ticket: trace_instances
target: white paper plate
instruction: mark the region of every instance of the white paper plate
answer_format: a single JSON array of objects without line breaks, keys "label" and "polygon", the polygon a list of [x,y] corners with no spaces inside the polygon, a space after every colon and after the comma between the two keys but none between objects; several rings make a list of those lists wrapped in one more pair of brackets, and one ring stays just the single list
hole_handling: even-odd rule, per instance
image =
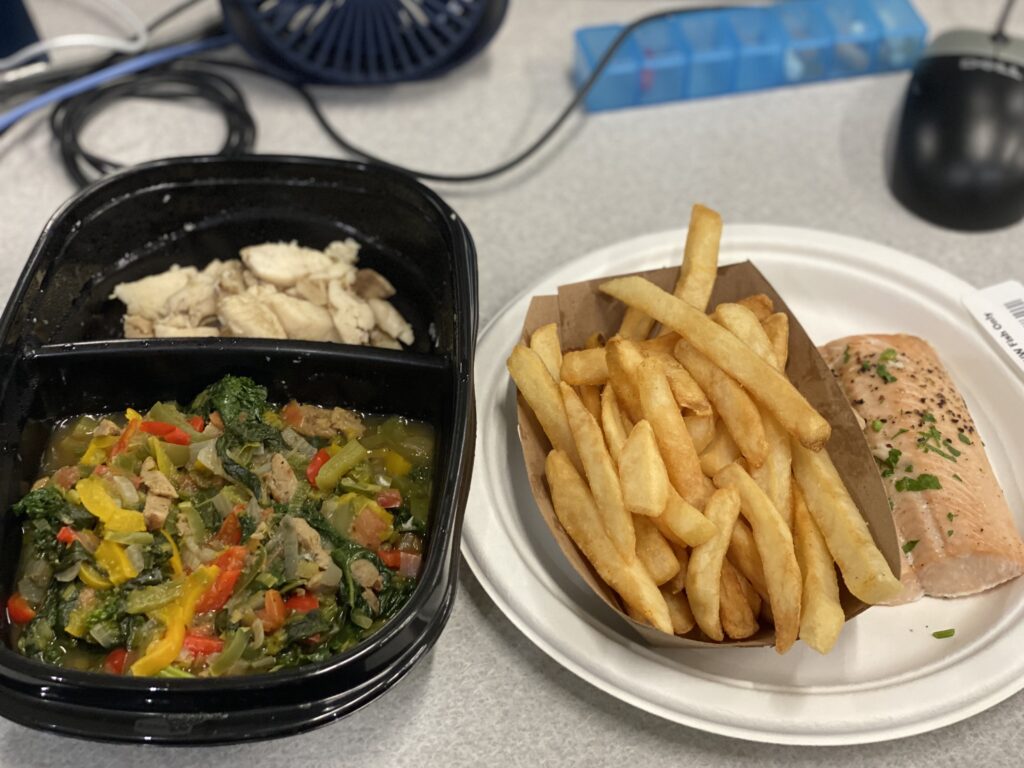
[{"label": "white paper plate", "polygon": [[[604,249],[559,268],[506,307],[483,331],[477,351],[476,382],[478,420],[475,471],[466,516],[462,552],[482,585],[509,619],[543,651],[592,685],[643,710],[702,730],[746,739],[787,744],[854,744],[897,738],[936,729],[985,710],[1024,687],[1024,579],[972,598],[950,601],[927,599],[899,608],[872,608],[847,625],[835,650],[824,658],[800,643],[783,657],[768,649],[665,650],[646,647],[586,586],[566,563],[532,501],[518,442],[513,391],[505,367],[506,357],[518,338],[530,297],[579,280],[679,264],[685,233],[674,231],[644,237]],[[1024,456],[1024,389],[977,333],[959,300],[971,286],[925,262],[876,244],[815,231],[768,226],[728,226],[722,243],[722,263],[751,260],[777,288],[816,343],[859,332],[909,332],[931,340],[965,395],[1012,508],[1019,514],[1024,506],[1010,458]],[[933,630],[956,629],[953,639],[934,639]]]}]

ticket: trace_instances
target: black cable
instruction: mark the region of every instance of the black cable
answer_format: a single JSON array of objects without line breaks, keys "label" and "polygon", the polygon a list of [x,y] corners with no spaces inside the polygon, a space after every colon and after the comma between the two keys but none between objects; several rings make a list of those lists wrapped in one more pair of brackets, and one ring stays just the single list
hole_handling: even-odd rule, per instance
[{"label": "black cable", "polygon": [[1005,27],[1008,22],[1009,17],[1015,4],[1016,0],[1007,0],[999,18],[993,37],[994,40],[1002,42],[1006,41],[1007,37],[1005,33]]},{"label": "black cable", "polygon": [[61,102],[51,114],[51,129],[59,144],[62,160],[69,175],[79,186],[86,186],[95,175],[104,175],[122,167],[118,162],[100,156],[85,149],[81,142],[81,134],[88,122],[112,102],[126,98],[142,98],[175,101],[198,99],[211,103],[223,113],[227,130],[225,142],[218,154],[226,156],[245,154],[251,151],[255,142],[255,124],[241,92],[233,82],[215,72],[180,62],[171,65],[143,72],[128,78],[108,83],[94,90]]},{"label": "black cable", "polygon": [[[53,113],[51,125],[60,145],[62,157],[69,175],[80,185],[89,183],[86,166],[101,174],[119,167],[115,162],[95,156],[82,148],[79,136],[86,122],[111,101],[125,97],[174,98],[206,98],[224,111],[229,129],[229,138],[220,154],[234,154],[250,150],[255,130],[253,120],[238,89],[227,79],[211,71],[208,67],[227,67],[273,79],[291,88],[299,95],[327,135],[340,149],[361,160],[404,172],[423,180],[446,183],[470,183],[494,178],[515,168],[537,153],[558,131],[591,90],[627,38],[639,27],[657,20],[681,14],[720,9],[724,7],[749,8],[773,4],[769,3],[717,4],[678,7],[649,14],[630,23],[619,32],[595,66],[589,77],[575,92],[568,104],[533,142],[510,159],[483,171],[464,174],[444,174],[412,169],[387,161],[357,146],[343,136],[329,121],[307,85],[280,79],[250,64],[217,59],[193,58],[188,68],[181,62],[108,84],[95,91],[78,96],[61,103]],[[178,85],[182,90],[170,93],[165,90],[169,81]],[[209,87],[212,82],[218,83],[216,88]]]}]

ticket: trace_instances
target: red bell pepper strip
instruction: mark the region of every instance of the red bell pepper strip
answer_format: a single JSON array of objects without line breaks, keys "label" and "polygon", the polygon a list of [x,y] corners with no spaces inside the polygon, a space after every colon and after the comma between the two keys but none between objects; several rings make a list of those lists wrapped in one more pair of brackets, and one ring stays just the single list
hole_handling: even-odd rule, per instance
[{"label": "red bell pepper strip", "polygon": [[322,467],[330,458],[330,454],[324,449],[320,449],[314,456],[310,462],[306,470],[306,475],[307,479],[311,485],[315,485],[317,475]]},{"label": "red bell pepper strip", "polygon": [[68,526],[63,526],[58,533],[56,537],[57,541],[68,546],[72,545],[76,540],[75,530]]},{"label": "red bell pepper strip", "polygon": [[381,549],[376,553],[385,566],[393,570],[397,570],[401,564],[401,552],[395,549],[385,550]]},{"label": "red bell pepper strip", "polygon": [[237,545],[241,542],[242,532],[238,511],[244,506],[240,504],[235,507],[224,520],[216,536],[217,539],[229,545]]},{"label": "red bell pepper strip", "polygon": [[317,609],[319,605],[318,597],[309,593],[301,595],[294,595],[284,602],[284,606],[287,613],[296,612],[304,614]]},{"label": "red bell pepper strip", "polygon": [[107,655],[104,661],[103,666],[104,671],[111,674],[119,675],[123,675],[128,651],[124,648],[115,648]]},{"label": "red bell pepper strip", "polygon": [[197,432],[202,432],[205,428],[205,423],[203,417],[198,415],[187,418],[187,420],[191,427]]},{"label": "red bell pepper strip", "polygon": [[159,437],[169,443],[180,445],[189,445],[191,441],[188,435],[180,428],[170,423],[157,421],[142,421],[139,427],[142,431]]},{"label": "red bell pepper strip", "polygon": [[285,604],[280,594],[277,590],[270,589],[266,591],[264,599],[264,609],[256,613],[263,623],[265,633],[272,633],[281,627],[285,621],[286,615]]},{"label": "red bell pepper strip", "polygon": [[208,656],[223,650],[224,642],[220,638],[188,633],[185,637],[183,644],[184,648],[196,656]]},{"label": "red bell pepper strip", "polygon": [[7,602],[7,611],[9,619],[14,623],[19,625],[26,624],[36,617],[36,612],[19,593],[15,592],[9,598]]},{"label": "red bell pepper strip", "polygon": [[110,454],[110,458],[112,459],[127,449],[128,444],[139,428],[140,420],[136,418],[130,419],[122,432],[118,440],[112,448]]}]

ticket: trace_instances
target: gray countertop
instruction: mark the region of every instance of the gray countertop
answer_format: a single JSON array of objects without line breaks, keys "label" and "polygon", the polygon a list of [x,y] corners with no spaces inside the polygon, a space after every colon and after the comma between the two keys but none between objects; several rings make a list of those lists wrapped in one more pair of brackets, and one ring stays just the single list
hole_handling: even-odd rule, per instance
[{"label": "gray countertop", "polygon": [[[1020,225],[990,234],[964,235],[941,230],[912,217],[893,200],[883,181],[883,147],[906,86],[906,72],[756,94],[573,118],[557,140],[526,166],[497,181],[465,187],[434,185],[468,223],[479,249],[482,323],[546,270],[592,249],[638,235],[684,225],[691,202],[702,201],[722,211],[726,221],[807,226],[871,239],[922,257],[979,286],[1023,275]],[[257,764],[305,766],[494,765],[680,765],[863,766],[1019,765],[1024,747],[1024,719],[1019,695],[967,721],[927,735],[879,745],[815,749],[758,745],[706,734],[642,713],[589,686],[553,662],[508,622],[464,566],[454,613],[434,651],[384,699],[341,722],[299,737],[227,748],[163,750],[70,741],[0,721],[0,768],[35,766],[241,766]],[[670,3],[645,0],[514,0],[504,25],[486,53],[440,81],[363,91],[321,91],[320,98],[332,120],[350,139],[391,160],[430,171],[471,171],[503,159],[541,129],[568,98],[573,29],[601,21],[624,21]],[[74,191],[61,167],[44,117],[27,120],[0,139],[0,299],[5,301],[47,217]],[[87,129],[89,145],[129,161],[214,151],[224,136],[219,117],[200,106],[118,104]],[[266,79],[238,75],[258,122],[257,151],[333,156],[339,154],[287,89]],[[1001,4],[998,0],[916,0],[933,33],[955,26],[992,23]],[[31,0],[38,22],[48,35],[70,30],[88,16],[67,0]],[[147,18],[171,0],[126,0]],[[209,2],[181,21],[187,25],[213,12]],[[1023,10],[1011,30],[1024,32]]]}]

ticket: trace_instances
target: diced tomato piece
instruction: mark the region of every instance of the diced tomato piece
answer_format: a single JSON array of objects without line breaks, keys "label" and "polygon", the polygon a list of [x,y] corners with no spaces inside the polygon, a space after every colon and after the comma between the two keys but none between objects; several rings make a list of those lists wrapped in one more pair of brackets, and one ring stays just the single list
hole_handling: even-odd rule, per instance
[{"label": "diced tomato piece", "polygon": [[74,529],[69,526],[63,526],[58,533],[56,537],[57,541],[65,545],[70,546],[76,541],[76,537]]},{"label": "diced tomato piece", "polygon": [[32,620],[36,615],[35,611],[19,593],[15,592],[9,598],[7,602],[7,613],[10,620],[17,625],[26,624]]},{"label": "diced tomato piece", "polygon": [[220,610],[231,597],[235,586],[241,574],[241,569],[232,569],[228,570],[221,570],[214,583],[200,598],[195,609],[196,613],[201,613]]},{"label": "diced tomato piece", "polygon": [[319,606],[318,598],[313,594],[308,593],[301,595],[294,595],[284,602],[286,613],[297,612],[304,614],[317,609]]},{"label": "diced tomato piece", "polygon": [[376,501],[379,506],[386,509],[401,507],[402,499],[401,491],[397,489],[386,489],[378,494]]},{"label": "diced tomato piece", "polygon": [[216,538],[225,543],[231,545],[237,545],[241,542],[242,532],[237,505],[224,520],[216,536]]},{"label": "diced tomato piece", "polygon": [[120,675],[124,674],[128,652],[125,648],[114,648],[106,657],[103,664],[104,671],[111,674]]},{"label": "diced tomato piece", "polygon": [[188,418],[187,420],[190,425],[195,431],[200,432],[204,430],[205,426],[205,422],[203,417],[197,415]]},{"label": "diced tomato piece", "polygon": [[196,656],[208,656],[223,650],[224,642],[221,638],[188,633],[185,637],[183,647]]},{"label": "diced tomato piece", "polygon": [[368,507],[364,507],[354,520],[351,529],[352,539],[364,547],[373,551],[377,549],[389,528],[386,522]]},{"label": "diced tomato piece", "polygon": [[168,422],[154,421],[142,421],[139,426],[142,431],[146,433],[158,436],[163,436],[173,431],[176,427]]},{"label": "diced tomato piece", "polygon": [[285,604],[280,594],[277,590],[270,589],[266,591],[264,601],[264,609],[256,613],[263,622],[264,630],[267,634],[273,633],[282,626],[286,617],[286,613]]},{"label": "diced tomato piece", "polygon": [[111,459],[123,452],[127,447],[129,442],[139,429],[140,419],[130,419],[128,423],[115,444],[111,450],[110,455]]},{"label": "diced tomato piece", "polygon": [[293,428],[298,428],[302,426],[304,416],[301,408],[297,402],[293,400],[286,405],[281,411],[281,416],[284,422]]},{"label": "diced tomato piece", "polygon": [[330,454],[324,449],[320,449],[314,456],[310,462],[306,470],[306,477],[310,484],[314,486],[317,475],[322,467],[330,459]]},{"label": "diced tomato piece", "polygon": [[378,550],[377,554],[386,567],[396,571],[401,565],[401,551],[392,549],[386,550]]},{"label": "diced tomato piece", "polygon": [[219,555],[215,563],[221,571],[228,570],[241,570],[248,552],[247,548],[240,546],[232,546]]}]

